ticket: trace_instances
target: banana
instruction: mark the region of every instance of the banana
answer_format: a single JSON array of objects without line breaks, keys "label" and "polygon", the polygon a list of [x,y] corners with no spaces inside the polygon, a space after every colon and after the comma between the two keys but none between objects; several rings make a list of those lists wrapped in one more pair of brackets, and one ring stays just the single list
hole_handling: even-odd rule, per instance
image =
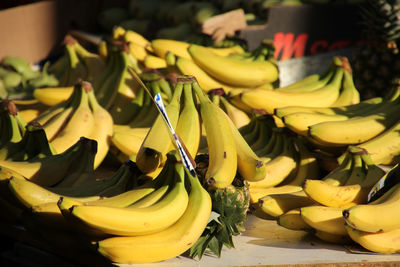
[{"label": "banana", "polygon": [[143,62],[145,58],[148,54],[145,48],[144,47],[139,45],[135,43],[128,43],[129,51],[137,60]]},{"label": "banana", "polygon": [[337,186],[344,185],[348,179],[351,174],[351,169],[353,164],[353,160],[351,154],[346,152],[342,155],[343,159],[340,161],[338,166],[324,176],[322,179],[324,182],[334,186]]},{"label": "banana", "polygon": [[359,230],[373,233],[383,231],[385,232],[400,228],[397,218],[399,214],[397,207],[399,203],[400,196],[400,192],[399,185],[397,184],[395,185],[396,189],[390,194],[386,200],[381,203],[375,204],[364,204],[356,205],[347,209],[343,210],[343,215],[348,225]]},{"label": "banana", "polygon": [[218,188],[224,188],[232,183],[237,171],[237,152],[234,135],[232,134],[231,128],[227,119],[218,106],[211,102],[209,98],[205,96],[201,88],[197,82],[194,80],[192,85],[200,102],[200,108],[201,118],[205,129],[209,154],[209,163],[205,178],[205,182],[210,186]]},{"label": "banana", "polygon": [[301,216],[306,223],[312,227],[318,230],[326,232],[331,234],[342,235],[347,235],[347,232],[344,226],[345,223],[342,214],[343,209],[339,208],[322,206],[318,205],[313,205],[311,206],[301,207],[300,212]]},{"label": "banana", "polygon": [[149,54],[144,58],[143,63],[146,68],[155,69],[160,69],[167,68],[167,63],[163,58],[151,55],[152,54]]},{"label": "banana", "polygon": [[399,104],[395,102],[390,102],[378,109],[372,114],[354,117],[343,121],[338,121],[324,122],[310,126],[309,128],[308,135],[319,142],[329,145],[339,145],[358,144],[369,140],[382,133],[387,129],[394,125],[400,118],[398,114]]},{"label": "banana", "polygon": [[213,89],[220,88],[221,88],[227,93],[233,90],[233,87],[225,84],[215,79],[208,74],[202,69],[194,62],[190,60],[183,58],[178,57],[176,61],[176,65],[180,72],[184,75],[192,75],[196,77],[196,79],[201,87],[205,92],[207,92]]},{"label": "banana", "polygon": [[294,106],[289,106],[275,109],[274,114],[280,118],[295,113],[311,113],[331,115],[342,115],[352,117],[355,115],[361,115],[370,110],[374,110],[381,105],[385,100],[381,97],[376,97],[370,99],[364,100],[356,104],[347,105],[338,107],[316,107]]},{"label": "banana", "polygon": [[[338,98],[331,106],[334,107],[338,107],[356,104],[360,102],[360,95],[354,84],[351,68],[350,67],[347,58],[344,64],[344,74],[342,84],[342,89]],[[346,66],[347,63],[347,68]]]},{"label": "banana", "polygon": [[298,134],[303,136],[307,136],[309,127],[316,124],[323,122],[334,121],[341,121],[349,119],[344,115],[333,115],[313,113],[298,112],[294,113],[281,117],[281,118],[285,127]]},{"label": "banana", "polygon": [[242,126],[246,125],[250,122],[250,118],[248,114],[245,112],[234,106],[233,104],[229,103],[229,101],[223,97],[221,99],[222,106],[223,104],[224,109],[230,118],[237,128],[241,128]]},{"label": "banana", "polygon": [[190,248],[202,234],[209,220],[211,213],[211,199],[206,189],[205,191],[197,178],[187,175],[189,179],[191,187],[187,208],[184,213],[176,223],[163,231],[148,235],[129,237],[112,237],[98,242],[98,251],[113,262],[128,263],[156,262],[173,258],[181,254]]},{"label": "banana", "polygon": [[138,33],[132,30],[127,29],[123,35],[123,39],[127,42],[129,42],[134,43],[143,47],[147,49],[149,49],[150,52],[152,52],[151,42],[145,38],[145,37]]},{"label": "banana", "polygon": [[333,63],[332,65],[328,67],[328,68],[324,73],[320,74],[313,74],[306,77],[300,80],[286,86],[277,88],[276,90],[286,92],[301,92],[312,91],[320,88],[326,85],[335,73],[335,68],[337,68]]},{"label": "banana", "polygon": [[317,229],[314,233],[315,236],[323,241],[334,244],[338,244],[343,245],[352,243],[352,241],[348,235],[339,235],[326,232],[318,230]]},{"label": "banana", "polygon": [[[266,167],[261,158],[259,158],[240,133],[233,121],[229,117],[225,112],[224,114],[228,122],[230,127],[230,131],[232,132],[234,139],[236,148],[237,156],[237,170],[242,177],[248,181],[257,181],[263,179],[266,175]],[[221,109],[220,112],[223,112]]]},{"label": "banana", "polygon": [[42,110],[38,109],[37,109],[31,108],[33,109],[28,109],[20,110],[19,112],[22,118],[27,122],[33,121],[36,118],[41,114]]},{"label": "banana", "polygon": [[54,87],[38,88],[34,89],[33,93],[33,97],[45,105],[50,106],[54,106],[61,103],[65,101],[72,95],[73,91],[74,91],[73,86],[69,86],[67,87]]},{"label": "banana", "polygon": [[93,142],[93,140],[82,138],[67,150],[62,153],[50,156],[44,157],[36,157],[30,160],[26,161],[18,161],[0,160],[0,166],[6,167],[19,173],[30,180],[41,185],[48,186],[54,185],[60,181],[68,172],[71,165],[71,161],[75,158],[81,156],[83,147],[86,143]]},{"label": "banana", "polygon": [[290,210],[303,207],[310,206],[316,203],[312,200],[301,190],[296,192],[280,194],[273,194],[265,196],[259,199],[258,204],[258,209],[266,214],[271,216],[276,217],[280,216]]},{"label": "banana", "polygon": [[320,177],[321,170],[318,164],[318,160],[307,148],[304,140],[300,138],[296,138],[294,141],[296,147],[299,154],[299,160],[297,170],[295,177],[283,186],[289,185],[287,186],[301,186],[306,179],[316,179]]},{"label": "banana", "polygon": [[113,134],[113,127],[114,123],[112,117],[109,112],[105,109],[98,103],[94,93],[94,91],[90,83],[82,83],[82,86],[90,87],[87,89],[88,93],[88,97],[89,105],[93,113],[94,124],[90,134],[88,136],[89,139],[96,140],[97,144],[97,151],[94,163],[94,169],[96,169],[103,161],[108,153],[111,142],[111,137]]},{"label": "banana", "polygon": [[265,177],[261,181],[249,182],[249,187],[271,187],[276,186],[281,183],[286,179],[290,178],[293,175],[295,175],[297,165],[296,158],[296,154],[292,138],[284,136],[284,140],[283,149],[279,155],[265,163],[266,173]]},{"label": "banana", "polygon": [[76,53],[80,58],[83,62],[87,69],[87,73],[86,80],[91,83],[95,81],[104,71],[106,67],[104,60],[97,54],[87,51],[77,40],[73,45],[74,50],[75,49]]},{"label": "banana", "polygon": [[238,87],[256,87],[268,83],[272,83],[278,79],[278,69],[275,64],[268,60],[264,60],[249,62],[241,60],[237,60],[230,58],[218,55],[204,47],[196,45],[192,45],[187,49],[196,64],[197,64],[208,73],[215,78],[228,84]]},{"label": "banana", "polygon": [[387,129],[382,133],[369,140],[358,145],[357,146],[367,151],[371,158],[374,164],[392,165],[396,163],[400,162],[399,154],[400,152],[400,146],[398,141],[400,137],[400,120],[391,127]]},{"label": "banana", "polygon": [[74,47],[76,40],[70,35],[66,35],[64,38],[64,43],[68,61],[68,66],[67,68],[59,79],[59,86],[63,87],[70,86],[75,84],[81,80],[87,79],[87,68],[79,58]]},{"label": "banana", "polygon": [[400,252],[400,246],[399,242],[400,238],[400,229],[396,229],[389,231],[373,233],[365,232],[356,229],[346,225],[345,227],[350,238],[355,242],[359,244],[363,247],[373,252],[385,254],[392,254]]},{"label": "banana", "polygon": [[[172,143],[168,127],[167,127],[161,114],[159,114],[151,127],[140,148],[136,157],[136,162],[139,168],[145,173],[149,173],[154,171],[163,165],[166,159],[166,155],[172,147]],[[183,82],[178,82],[175,88],[173,96],[169,104],[165,108],[173,128],[175,128],[178,122],[180,109],[180,102],[184,84]]]},{"label": "banana", "polygon": [[175,164],[175,169],[174,174],[176,181],[169,193],[163,197],[160,201],[151,206],[144,208],[131,207],[121,208],[117,208],[98,206],[81,206],[83,205],[73,206],[69,211],[72,216],[87,225],[108,234],[128,236],[137,235],[145,235],[161,231],[173,225],[183,214],[188,204],[188,195],[184,183],[185,174],[183,165],[179,164]]},{"label": "banana", "polygon": [[24,135],[26,130],[26,123],[21,116],[18,111],[17,107],[13,101],[9,100],[3,100],[0,102],[1,108],[0,112],[1,114],[1,122],[3,126],[1,131],[0,142],[0,147],[10,142],[14,142],[15,143],[20,141]]},{"label": "banana", "polygon": [[182,110],[179,116],[178,122],[176,128],[176,132],[179,136],[193,160],[197,154],[199,148],[201,136],[201,127],[200,116],[195,104],[194,99],[192,86],[189,82],[184,85],[184,102]]},{"label": "banana", "polygon": [[[15,196],[25,207],[30,208],[36,205],[53,202],[54,203],[58,201],[61,195],[52,192],[37,184],[26,179],[22,179],[14,177],[9,178],[9,187],[11,191]],[[78,201],[90,201],[97,200],[101,197],[97,196],[91,196],[84,198],[79,198]]]},{"label": "banana", "polygon": [[94,125],[94,120],[93,113],[89,106],[88,95],[90,88],[86,86],[82,82],[76,87],[79,92],[79,96],[78,104],[68,122],[63,128],[59,130],[55,136],[51,140],[51,144],[57,152],[57,153],[61,153],[65,151],[75,143],[82,137],[86,137],[89,136],[93,129]]},{"label": "banana", "polygon": [[303,218],[301,217],[300,210],[299,208],[291,210],[290,210],[285,213],[281,215],[277,218],[277,224],[281,226],[291,230],[302,231],[311,231],[313,228],[305,222]]},{"label": "banana", "polygon": [[310,107],[319,107],[330,106],[338,97],[343,75],[343,68],[338,68],[332,78],[327,85],[311,92],[283,92],[275,90],[251,90],[242,92],[239,97],[245,104],[255,109],[262,109],[270,114],[274,114],[274,109],[289,106],[293,106],[299,103],[303,106]]}]

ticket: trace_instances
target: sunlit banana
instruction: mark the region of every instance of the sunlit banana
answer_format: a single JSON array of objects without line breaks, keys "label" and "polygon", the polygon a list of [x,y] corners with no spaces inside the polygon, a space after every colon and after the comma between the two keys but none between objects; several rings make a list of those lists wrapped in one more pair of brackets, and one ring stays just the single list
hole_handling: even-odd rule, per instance
[{"label": "sunlit banana", "polygon": [[278,77],[278,69],[271,61],[267,60],[256,61],[250,62],[238,60],[218,55],[204,47],[196,45],[192,45],[187,49],[195,62],[208,73],[212,76],[225,83],[238,87],[256,87],[268,83],[274,82]]},{"label": "sunlit banana", "polygon": [[[148,173],[154,171],[161,166],[162,166],[166,159],[167,152],[172,148],[172,143],[169,130],[161,114],[159,114],[153,125],[151,127],[139,150],[136,158],[136,162],[138,166],[144,173]],[[165,108],[173,128],[177,126],[180,109],[180,100],[183,89],[183,82],[178,82],[175,88],[174,94],[169,104],[167,104]]]},{"label": "sunlit banana", "polygon": [[310,205],[312,206],[301,207],[300,212],[301,216],[306,223],[312,227],[318,230],[333,234],[342,235],[346,235],[347,233],[344,227],[345,222],[342,214],[342,209],[340,208],[329,207],[316,205]]},{"label": "sunlit banana", "polygon": [[299,105],[300,102],[302,106],[311,107],[323,107],[329,106],[338,98],[343,74],[343,68],[338,68],[332,79],[326,86],[310,92],[283,92],[275,90],[251,90],[240,93],[240,99],[247,105],[255,109],[262,109],[270,114],[274,114],[274,109],[289,106]]},{"label": "sunlit banana", "polygon": [[78,138],[89,136],[93,129],[94,123],[94,119],[92,111],[90,108],[88,98],[88,88],[81,84],[77,86],[77,90],[80,92],[79,96],[78,105],[75,109],[67,124],[51,139],[51,144],[58,153],[62,153],[70,147],[80,139]]},{"label": "sunlit banana", "polygon": [[349,236],[354,241],[359,244],[363,247],[373,252],[385,254],[392,254],[400,252],[400,242],[399,244],[400,236],[400,229],[396,229],[388,231],[383,232],[371,233],[358,230],[347,225],[345,227]]},{"label": "sunlit banana", "polygon": [[231,184],[236,174],[237,168],[237,151],[234,136],[232,132],[227,119],[218,106],[213,103],[207,96],[206,97],[198,83],[194,81],[193,86],[200,103],[200,108],[201,118],[205,129],[209,154],[209,163],[205,178],[207,184],[214,187],[223,188]]},{"label": "sunlit banana", "polygon": [[236,107],[232,104],[226,99],[225,98],[221,98],[221,102],[223,105],[224,109],[230,118],[237,128],[239,128],[245,125],[246,125],[250,122],[250,118],[248,114],[245,112]]},{"label": "sunlit banana", "polygon": [[69,98],[73,92],[73,87],[71,86],[69,87],[65,87],[43,88],[38,88],[34,89],[33,93],[33,97],[38,100],[42,103],[48,106],[54,106],[61,103]]},{"label": "sunlit banana", "polygon": [[181,218],[172,226],[160,232],[148,235],[132,237],[116,237],[103,240],[98,243],[98,251],[113,262],[128,263],[155,262],[169,259],[177,256],[189,249],[192,245],[202,234],[208,222],[211,212],[211,199],[207,191],[204,190],[198,179],[189,176],[191,187],[188,206]]},{"label": "sunlit banana", "polygon": [[313,228],[305,222],[301,216],[300,212],[300,208],[296,209],[290,210],[285,213],[281,215],[277,218],[277,224],[288,229],[292,230],[311,231]]}]

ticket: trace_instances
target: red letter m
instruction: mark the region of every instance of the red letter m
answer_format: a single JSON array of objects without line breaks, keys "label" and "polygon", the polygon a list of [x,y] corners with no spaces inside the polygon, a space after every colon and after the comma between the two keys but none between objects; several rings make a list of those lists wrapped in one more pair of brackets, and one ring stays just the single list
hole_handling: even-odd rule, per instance
[{"label": "red letter m", "polygon": [[275,50],[274,57],[277,59],[282,52],[280,60],[286,60],[292,58],[292,57],[297,58],[304,56],[306,44],[309,35],[305,33],[298,35],[295,40],[293,33],[289,33],[285,34],[286,33],[279,32],[274,35],[274,40],[273,42],[275,46]]}]

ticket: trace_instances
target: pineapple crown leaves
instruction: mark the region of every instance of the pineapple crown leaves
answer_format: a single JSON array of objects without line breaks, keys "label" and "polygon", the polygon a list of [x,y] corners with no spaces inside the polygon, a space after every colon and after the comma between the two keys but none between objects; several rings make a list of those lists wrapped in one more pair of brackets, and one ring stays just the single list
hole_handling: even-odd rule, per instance
[{"label": "pineapple crown leaves", "polygon": [[189,250],[189,256],[192,258],[198,257],[199,259],[203,256],[207,249],[213,254],[220,257],[223,246],[233,249],[234,245],[232,237],[238,235],[245,230],[244,223],[249,205],[249,198],[248,185],[238,187],[232,186],[222,189],[214,189],[209,191],[212,201],[212,213],[209,221],[201,236]]},{"label": "pineapple crown leaves", "polygon": [[400,0],[368,0],[365,4],[361,5],[361,9],[362,23],[366,30],[365,33],[367,39],[372,40],[377,40],[382,41],[386,43],[390,41],[396,41],[400,36]]}]

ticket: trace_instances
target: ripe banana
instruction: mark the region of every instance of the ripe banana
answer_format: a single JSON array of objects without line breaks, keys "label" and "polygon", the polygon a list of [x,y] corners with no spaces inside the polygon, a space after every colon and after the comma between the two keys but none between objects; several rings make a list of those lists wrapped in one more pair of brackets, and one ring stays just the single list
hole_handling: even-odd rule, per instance
[{"label": "ripe banana", "polygon": [[199,148],[201,136],[201,127],[200,116],[195,104],[194,99],[192,85],[189,83],[184,83],[184,102],[182,110],[179,116],[178,122],[176,128],[176,132],[179,136],[193,160],[197,154]]},{"label": "ripe banana", "polygon": [[[172,147],[172,143],[169,130],[161,114],[160,113],[146,136],[140,148],[136,157],[136,162],[139,168],[145,173],[149,173],[154,171],[158,168],[163,165],[166,159],[166,155]],[[175,128],[179,118],[181,94],[185,83],[181,81],[176,84],[173,96],[169,104],[165,108],[173,128]]]},{"label": "ripe banana", "polygon": [[223,104],[224,109],[230,118],[237,128],[241,128],[242,126],[246,125],[250,122],[250,118],[248,114],[242,110],[238,108],[232,104],[226,99],[222,97],[221,100],[222,106]]},{"label": "ripe banana", "polygon": [[38,88],[34,89],[33,93],[33,97],[38,100],[42,103],[48,106],[54,106],[61,103],[65,101],[72,95],[73,91],[73,86],[68,86],[70,87],[56,87]]},{"label": "ripe banana", "polygon": [[[344,73],[342,85],[342,89],[339,96],[335,102],[330,106],[334,107],[338,107],[356,104],[360,102],[360,95],[354,84],[352,73],[352,72],[348,63],[347,58],[344,64]],[[348,67],[347,69],[346,67],[346,63]]]},{"label": "ripe banana", "polygon": [[374,233],[382,231],[386,232],[389,231],[400,228],[399,224],[399,220],[397,220],[399,213],[397,208],[399,204],[400,195],[400,191],[399,184],[397,184],[393,187],[396,187],[392,193],[388,196],[386,200],[381,203],[375,204],[362,204],[351,207],[343,211],[343,216],[345,219],[347,224],[354,228],[362,231]]},{"label": "ripe banana", "polygon": [[78,219],[83,223],[102,232],[110,234],[129,236],[136,235],[145,235],[161,231],[173,225],[183,214],[188,204],[188,195],[185,188],[184,181],[185,174],[183,165],[179,164],[175,164],[175,183],[170,192],[154,205],[144,208],[131,207],[121,208],[116,208],[100,206],[82,206],[84,205],[73,206],[69,211],[73,217]]},{"label": "ripe banana", "polygon": [[311,107],[323,107],[330,106],[338,97],[343,75],[343,68],[338,68],[335,74],[326,86],[310,92],[285,92],[274,90],[251,90],[240,93],[240,99],[247,105],[255,109],[262,109],[270,114],[274,114],[274,109],[279,108],[298,105],[300,102],[302,106]]},{"label": "ripe banana", "polygon": [[109,147],[111,143],[111,138],[113,134],[113,127],[114,123],[112,117],[109,112],[105,109],[98,103],[94,93],[94,91],[90,83],[82,83],[82,86],[86,86],[89,87],[88,92],[88,98],[90,109],[92,110],[93,114],[94,123],[93,128],[90,134],[88,134],[88,138],[97,141],[97,153],[95,159],[93,168],[97,169],[99,165],[103,162],[109,150]]},{"label": "ripe banana", "polygon": [[310,205],[312,206],[301,207],[300,212],[301,216],[306,223],[312,227],[318,230],[326,232],[331,234],[342,235],[347,235],[347,231],[344,227],[345,223],[344,219],[342,215],[342,209],[340,208],[329,207],[317,205]]},{"label": "ripe banana", "polygon": [[163,231],[148,235],[129,237],[115,237],[106,239],[98,242],[98,251],[113,262],[126,263],[133,263],[156,262],[169,259],[178,256],[190,248],[202,234],[209,220],[211,213],[211,199],[207,191],[204,190],[198,179],[188,175],[191,186],[191,190],[189,196],[189,202],[184,213],[176,223]]},{"label": "ripe banana", "polygon": [[224,188],[232,183],[237,171],[237,151],[234,136],[229,125],[227,118],[217,105],[212,102],[209,98],[205,96],[201,88],[197,82],[194,80],[192,85],[199,100],[200,104],[200,108],[201,118],[205,129],[209,154],[209,163],[205,178],[205,182],[210,186],[218,188]]},{"label": "ripe banana", "polygon": [[281,215],[277,218],[277,224],[281,226],[291,230],[304,231],[310,231],[313,229],[310,225],[305,222],[300,213],[300,208],[296,209],[290,210],[285,213]]},{"label": "ripe banana", "polygon": [[373,233],[365,232],[355,229],[348,225],[345,226],[345,227],[350,238],[354,241],[359,244],[363,247],[373,252],[385,254],[392,254],[400,252],[400,242],[399,244],[400,236],[400,229],[396,229],[389,231]]},{"label": "ripe banana", "polygon": [[242,60],[238,60],[218,55],[204,47],[196,45],[192,45],[187,49],[196,64],[197,64],[208,73],[215,78],[225,83],[238,87],[256,87],[268,83],[272,83],[278,79],[278,69],[275,64],[268,60],[264,60],[248,62]]},{"label": "ripe banana", "polygon": [[74,107],[74,111],[67,124],[57,132],[57,134],[50,140],[52,145],[57,152],[57,153],[61,153],[65,151],[75,143],[82,137],[86,137],[89,136],[93,129],[94,123],[94,119],[92,111],[90,108],[88,98],[88,88],[81,83],[76,86],[78,93],[77,94],[79,98],[78,105]]},{"label": "ripe banana", "polygon": [[297,191],[297,192],[281,194],[276,194],[268,195],[264,197],[260,198],[258,203],[259,207],[258,208],[263,212],[271,216],[276,217],[280,216],[290,210],[303,207],[310,206],[316,203],[308,197],[303,191]]}]

